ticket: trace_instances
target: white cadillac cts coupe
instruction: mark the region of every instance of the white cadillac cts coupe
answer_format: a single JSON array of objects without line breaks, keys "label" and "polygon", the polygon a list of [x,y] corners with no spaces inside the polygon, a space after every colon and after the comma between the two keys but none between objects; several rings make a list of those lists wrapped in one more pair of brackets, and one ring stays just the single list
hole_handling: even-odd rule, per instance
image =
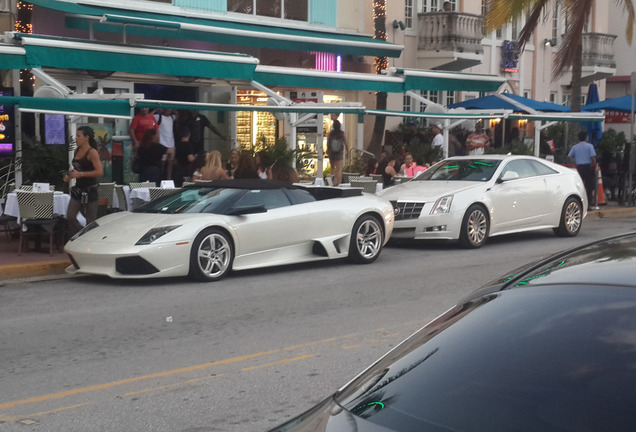
[{"label": "white cadillac cts coupe", "polygon": [[189,275],[196,280],[215,281],[226,275],[229,271],[347,257],[355,263],[370,263],[376,260],[393,229],[394,211],[389,202],[371,194],[363,194],[360,189],[345,189],[321,187],[304,187],[266,180],[229,180],[198,184],[178,189],[172,194],[150,202],[135,211],[114,213],[100,218],[75,235],[64,247],[72,262],[66,272],[105,275],[115,278],[139,278]]},{"label": "white cadillac cts coupe", "polygon": [[411,181],[384,190],[379,194],[392,202],[396,214],[392,239],[438,239],[459,240],[460,244],[469,248],[482,247],[488,237],[531,230],[553,228],[557,235],[574,236],[578,234],[587,211],[587,199],[584,185],[577,171],[545,160],[529,156],[493,155],[451,157],[435,165]]}]

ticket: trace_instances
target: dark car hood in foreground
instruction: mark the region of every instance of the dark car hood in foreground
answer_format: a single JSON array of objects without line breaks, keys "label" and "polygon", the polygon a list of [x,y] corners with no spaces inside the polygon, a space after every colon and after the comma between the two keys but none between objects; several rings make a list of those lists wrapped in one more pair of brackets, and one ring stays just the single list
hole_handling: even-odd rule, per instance
[{"label": "dark car hood in foreground", "polygon": [[636,431],[636,273],[636,234],[615,238],[556,255],[524,272],[517,272],[499,279],[451,309],[405,341],[329,399],[308,412],[275,430],[280,431],[445,431],[528,431]]}]

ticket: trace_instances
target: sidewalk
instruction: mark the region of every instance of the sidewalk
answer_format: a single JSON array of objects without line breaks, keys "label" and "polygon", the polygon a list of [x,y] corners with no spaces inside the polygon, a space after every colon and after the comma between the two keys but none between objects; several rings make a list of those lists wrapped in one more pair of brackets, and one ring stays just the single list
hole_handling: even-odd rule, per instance
[{"label": "sidewalk", "polygon": [[[25,278],[61,275],[65,274],[64,269],[71,264],[67,255],[54,249],[53,256],[49,256],[48,249],[44,252],[35,251],[23,252],[19,257],[17,253],[18,247],[18,239],[7,240],[5,234],[0,232],[0,281],[4,281]],[[619,206],[616,201],[608,201],[607,205],[599,206],[599,210],[595,210],[589,211],[586,219],[621,217],[628,215],[632,215],[636,216],[636,207]]]}]

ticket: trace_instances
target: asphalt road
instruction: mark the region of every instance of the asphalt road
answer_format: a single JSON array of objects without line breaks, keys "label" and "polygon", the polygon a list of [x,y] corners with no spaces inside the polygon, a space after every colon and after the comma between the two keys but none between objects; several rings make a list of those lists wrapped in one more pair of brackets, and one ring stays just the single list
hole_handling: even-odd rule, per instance
[{"label": "asphalt road", "polygon": [[452,305],[460,297],[492,279],[531,260],[603,237],[636,230],[636,219],[629,217],[587,220],[579,237],[569,239],[557,238],[549,231],[493,239],[481,250],[461,250],[451,244],[424,244],[390,245],[374,265],[358,266],[342,261],[236,273],[219,283],[203,284],[180,279],[133,282],[90,277],[80,277],[6,284],[0,287],[0,431],[171,431],[192,432],[215,431],[264,431],[305,410],[338,388],[414,331]]}]

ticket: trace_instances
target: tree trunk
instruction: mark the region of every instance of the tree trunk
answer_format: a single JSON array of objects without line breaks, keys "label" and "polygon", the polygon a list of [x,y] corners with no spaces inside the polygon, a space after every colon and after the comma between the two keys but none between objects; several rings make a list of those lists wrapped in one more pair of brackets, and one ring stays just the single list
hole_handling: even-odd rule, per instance
[{"label": "tree trunk", "polygon": [[[374,20],[374,37],[379,40],[386,40],[386,0],[373,0]],[[386,123],[386,116],[375,116],[373,132],[370,142],[366,149],[379,157],[381,151]],[[381,110],[386,110],[387,106],[387,93],[379,92],[376,95],[376,109]],[[376,57],[375,62],[376,73],[380,75],[387,66],[387,57]]]},{"label": "tree trunk", "polygon": [[[571,112],[581,112],[582,93],[581,89],[582,85],[582,42],[576,47],[577,53],[572,64],[571,73],[571,87],[570,104]],[[567,154],[572,145],[576,144],[579,141],[577,136],[582,127],[579,124],[574,122],[570,122],[567,129],[565,150],[565,154]]]},{"label": "tree trunk", "polygon": [[[384,137],[386,122],[386,116],[375,116],[375,119],[372,137],[367,150],[374,153],[378,158],[382,149],[382,142]],[[387,93],[383,92],[378,92],[376,95],[376,109],[381,110],[385,110],[387,107]]]}]

